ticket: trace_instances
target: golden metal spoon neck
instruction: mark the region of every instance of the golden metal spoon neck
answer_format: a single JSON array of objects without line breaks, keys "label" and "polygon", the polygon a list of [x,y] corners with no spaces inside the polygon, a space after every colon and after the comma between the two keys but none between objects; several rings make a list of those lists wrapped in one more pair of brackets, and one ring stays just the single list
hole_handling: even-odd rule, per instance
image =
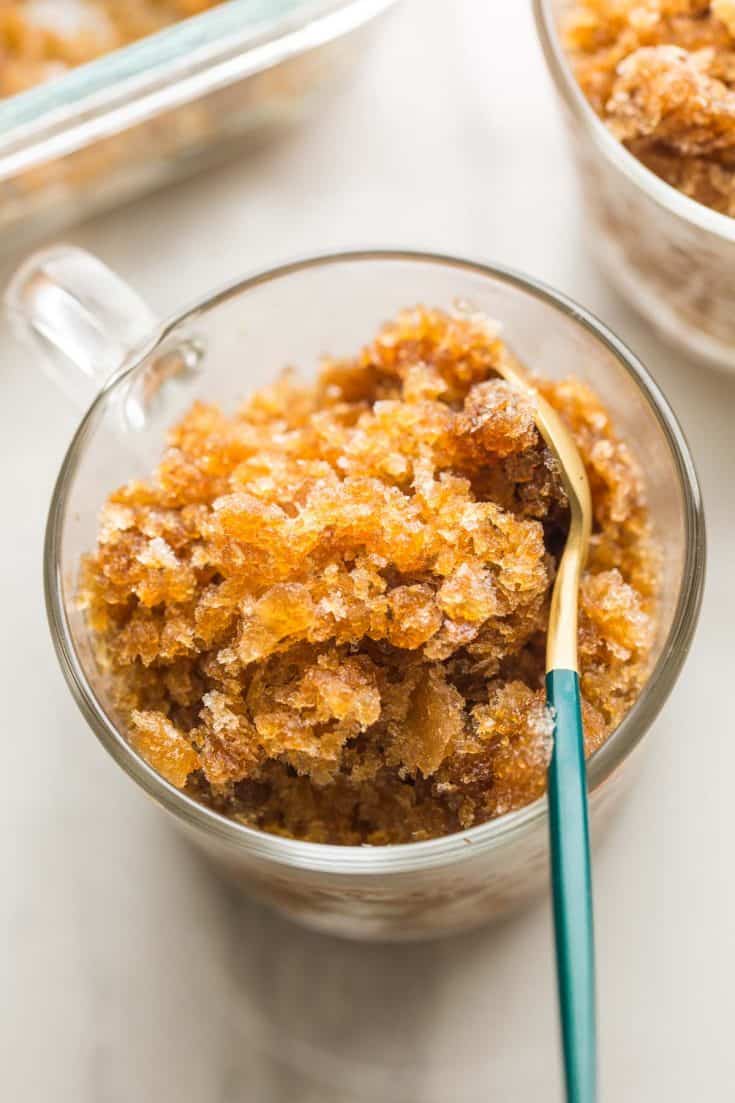
[{"label": "golden metal spoon neck", "polygon": [[578,671],[577,647],[579,588],[588,553],[592,513],[590,489],[586,472],[574,439],[559,414],[533,386],[522,367],[511,354],[507,353],[495,370],[509,383],[529,396],[533,403],[537,428],[558,463],[570,510],[570,525],[564,550],[560,560],[552,594],[546,649],[546,670],[567,669]]}]

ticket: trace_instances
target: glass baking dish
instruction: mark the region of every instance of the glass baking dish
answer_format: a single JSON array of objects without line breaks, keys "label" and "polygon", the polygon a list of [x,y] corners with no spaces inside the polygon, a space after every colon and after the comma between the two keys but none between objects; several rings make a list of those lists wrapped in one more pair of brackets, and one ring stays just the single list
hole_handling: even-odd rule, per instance
[{"label": "glass baking dish", "polygon": [[396,0],[233,0],[70,71],[61,78],[0,102],[0,239],[5,249],[39,237],[175,179],[188,175],[304,117],[333,82],[357,61],[376,18],[392,6]]}]

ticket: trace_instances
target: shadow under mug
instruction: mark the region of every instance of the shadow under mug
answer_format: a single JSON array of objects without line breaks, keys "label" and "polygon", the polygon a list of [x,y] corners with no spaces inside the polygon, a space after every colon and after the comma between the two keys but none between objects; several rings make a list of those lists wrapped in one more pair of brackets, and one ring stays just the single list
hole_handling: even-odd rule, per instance
[{"label": "shadow under mug", "polygon": [[45,588],[50,631],[67,683],[86,720],[119,766],[166,810],[219,868],[249,891],[299,921],[333,933],[357,938],[413,939],[465,929],[505,913],[544,888],[548,878],[547,812],[545,799],[480,826],[435,840],[383,847],[344,847],[309,843],[269,835],[229,820],[171,786],[133,750],[116,720],[74,595],[79,558],[95,544],[97,513],[110,489],[134,477],[146,477],[159,457],[165,430],[198,398],[229,408],[290,364],[313,371],[322,355],[352,355],[387,317],[416,302],[448,307],[460,299],[499,322],[516,353],[539,374],[555,378],[572,373],[590,382],[611,411],[621,435],[631,441],[645,472],[651,513],[664,554],[659,637],[651,677],[633,708],[588,764],[593,835],[631,774],[632,756],[657,717],[682,667],[696,624],[704,576],[705,538],[700,492],[687,443],[663,395],[636,357],[602,324],[562,295],[512,271],[449,257],[397,251],[363,251],[315,257],[251,276],[212,295],[173,319],[161,324],[137,294],[93,257],[73,247],[58,246],[29,258],[14,277],[5,304],[20,330],[42,352],[55,381],[81,401],[91,402],[62,464],[50,506],[45,545]]}]

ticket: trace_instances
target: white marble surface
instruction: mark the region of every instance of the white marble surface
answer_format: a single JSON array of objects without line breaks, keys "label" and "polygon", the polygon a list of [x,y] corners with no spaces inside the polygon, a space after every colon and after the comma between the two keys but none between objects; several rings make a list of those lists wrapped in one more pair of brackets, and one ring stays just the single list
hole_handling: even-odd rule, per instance
[{"label": "white marble surface", "polygon": [[[0,442],[5,509],[13,527],[0,546],[4,790],[2,802],[0,924],[1,1077],[3,1098],[64,1103],[225,1103],[478,1102],[525,1103],[560,1100],[549,916],[544,903],[501,929],[413,949],[355,946],[303,932],[224,891],[96,743],[66,692],[47,634],[41,591],[41,541],[49,491],[77,417],[3,331],[0,337]],[[505,0],[408,0],[351,89],[299,135],[257,156],[93,222],[68,235],[119,269],[161,310],[170,310],[247,269],[309,251],[369,242],[434,247],[518,266],[574,295],[608,321],[648,362],[679,413],[697,457],[709,512],[710,571],[699,635],[684,676],[668,706],[639,786],[596,861],[603,1101],[680,1103],[731,1098],[735,1076],[735,888],[731,849],[735,831],[733,709],[721,695],[733,682],[734,437],[735,382],[691,366],[658,343],[604,285],[587,256],[565,144],[525,3]]]}]

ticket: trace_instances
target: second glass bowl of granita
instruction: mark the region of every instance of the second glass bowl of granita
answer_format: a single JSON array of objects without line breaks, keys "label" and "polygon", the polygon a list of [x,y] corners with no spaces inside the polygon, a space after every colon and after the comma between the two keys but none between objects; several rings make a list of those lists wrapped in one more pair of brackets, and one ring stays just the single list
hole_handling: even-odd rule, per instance
[{"label": "second glass bowl of granita", "polygon": [[560,473],[535,427],[533,394],[520,394],[497,376],[502,359],[518,356],[537,389],[561,412],[576,439],[590,478],[594,510],[591,554],[582,584],[579,647],[593,825],[600,823],[629,774],[628,762],[660,710],[683,662],[696,621],[704,567],[704,532],[698,488],[687,446],[665,400],[632,354],[585,311],[523,276],[451,258],[396,252],[364,252],[314,258],[244,280],[161,327],[133,292],[88,255],[64,247],[31,259],[14,280],[7,300],[16,319],[55,351],[56,377],[71,383],[91,365],[124,361],[90,406],[63,465],[51,505],[46,543],[46,584],[51,629],[66,677],[89,723],[122,767],[169,811],[219,866],[260,896],[313,926],[358,937],[411,938],[467,927],[508,910],[545,884],[547,863],[545,779],[553,731],[543,692],[545,634],[550,593],[569,518]]},{"label": "second glass bowl of granita", "polygon": [[590,232],[586,238],[614,286],[664,337],[702,362],[729,372],[735,371],[735,122],[735,4],[730,0],[533,0],[538,32],[549,69],[563,106]]}]

